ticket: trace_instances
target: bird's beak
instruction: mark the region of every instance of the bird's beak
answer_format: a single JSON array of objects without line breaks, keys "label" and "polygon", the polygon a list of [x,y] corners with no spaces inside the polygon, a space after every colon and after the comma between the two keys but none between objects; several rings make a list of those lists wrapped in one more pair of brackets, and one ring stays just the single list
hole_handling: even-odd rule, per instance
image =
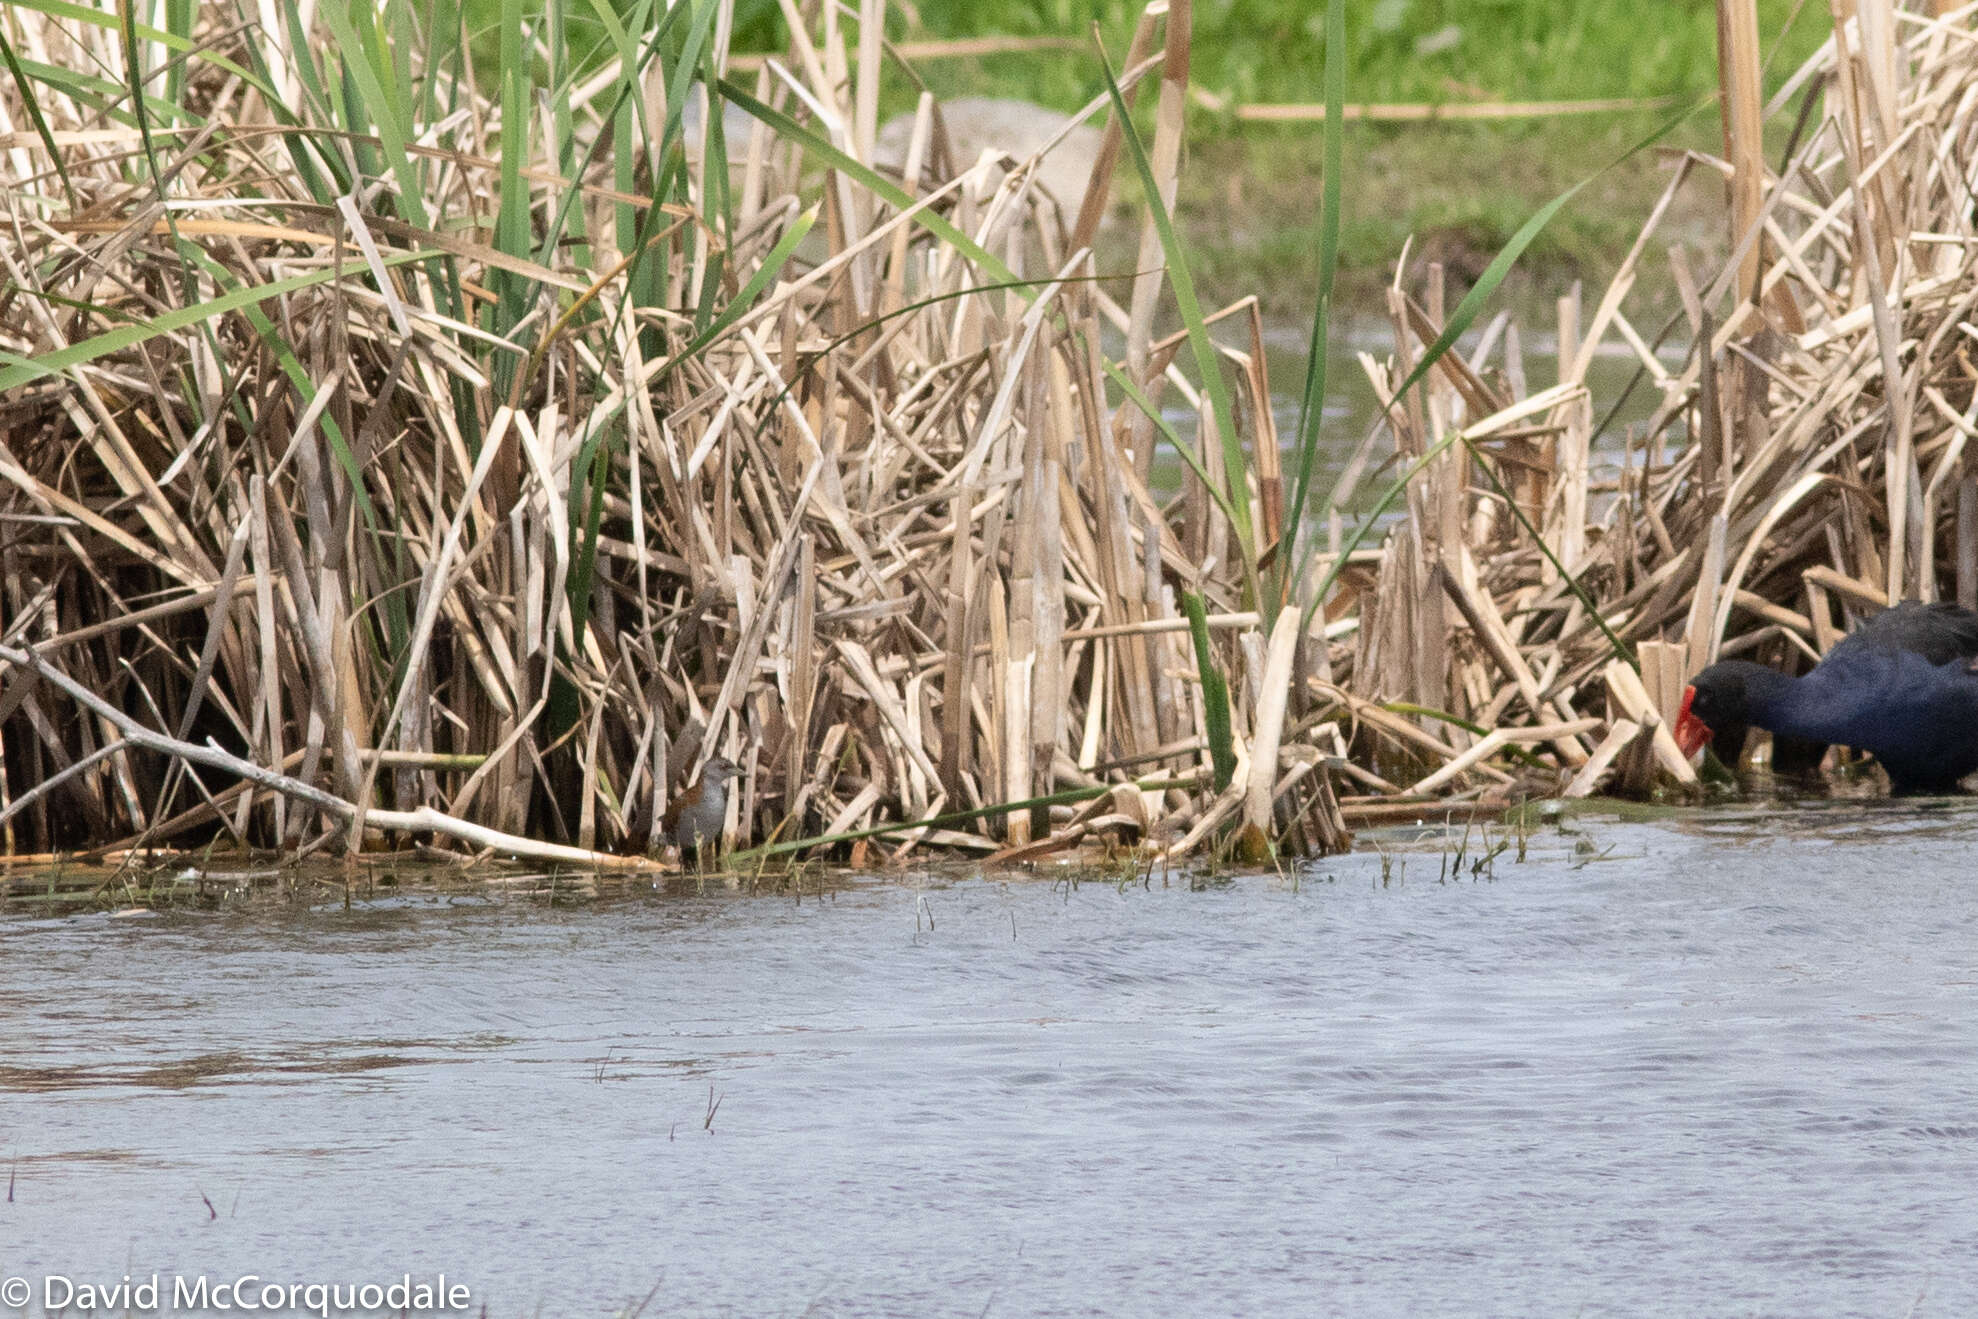
[{"label": "bird's beak", "polygon": [[1691,711],[1696,692],[1692,685],[1685,689],[1679,716],[1674,732],[1675,739],[1681,752],[1686,759],[1693,758],[1713,736],[1713,731]]}]

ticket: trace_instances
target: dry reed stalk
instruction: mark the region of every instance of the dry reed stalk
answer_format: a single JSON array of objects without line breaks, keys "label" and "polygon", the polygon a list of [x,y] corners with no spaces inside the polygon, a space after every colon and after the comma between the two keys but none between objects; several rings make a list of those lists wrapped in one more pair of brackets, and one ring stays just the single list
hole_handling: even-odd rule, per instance
[{"label": "dry reed stalk", "polygon": [[1268,655],[1262,671],[1250,748],[1251,763],[1244,804],[1245,823],[1269,837],[1276,833],[1272,822],[1278,759],[1302,623],[1296,610],[1281,611],[1270,635]]},{"label": "dry reed stalk", "polygon": [[1626,718],[1616,718],[1611,721],[1607,734],[1565,788],[1561,795],[1569,799],[1581,799],[1593,795],[1599,788],[1608,771],[1642,731],[1641,726]]},{"label": "dry reed stalk", "polygon": [[1468,750],[1406,790],[1406,795],[1424,797],[1431,796],[1459,775],[1470,770],[1507,745],[1525,741],[1539,742],[1555,740],[1594,730],[1601,726],[1602,720],[1587,718],[1564,724],[1554,724],[1506,730],[1493,730]]},{"label": "dry reed stalk", "polygon": [[[1720,100],[1726,159],[1731,166],[1730,197],[1730,223],[1733,244],[1759,224],[1765,175],[1763,149],[1761,53],[1755,0],[1717,0]],[[1755,297],[1763,268],[1764,246],[1762,240],[1751,245],[1740,260],[1735,290],[1740,299]]]},{"label": "dry reed stalk", "polygon": [[[1162,65],[1151,166],[1160,205],[1172,214],[1177,189],[1184,134],[1192,25],[1192,0],[1166,0],[1164,61]],[[1144,390],[1153,386],[1150,347],[1156,304],[1164,281],[1165,259],[1151,210],[1143,221],[1133,284],[1127,347],[1127,368]],[[1128,445],[1134,453],[1135,466],[1144,484],[1153,469],[1153,420],[1140,412],[1128,413]]]}]

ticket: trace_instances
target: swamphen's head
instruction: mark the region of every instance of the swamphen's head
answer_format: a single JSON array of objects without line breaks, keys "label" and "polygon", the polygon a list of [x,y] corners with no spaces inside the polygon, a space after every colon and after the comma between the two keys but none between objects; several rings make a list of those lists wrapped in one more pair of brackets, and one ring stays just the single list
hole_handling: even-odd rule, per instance
[{"label": "swamphen's head", "polygon": [[[1734,737],[1741,746],[1747,728],[1754,721],[1748,682],[1754,672],[1775,676],[1761,666],[1744,661],[1726,661],[1710,666],[1695,676],[1686,688],[1674,735],[1683,756],[1692,757],[1709,741],[1721,734]],[[1738,748],[1728,748],[1728,756],[1735,756]]]}]

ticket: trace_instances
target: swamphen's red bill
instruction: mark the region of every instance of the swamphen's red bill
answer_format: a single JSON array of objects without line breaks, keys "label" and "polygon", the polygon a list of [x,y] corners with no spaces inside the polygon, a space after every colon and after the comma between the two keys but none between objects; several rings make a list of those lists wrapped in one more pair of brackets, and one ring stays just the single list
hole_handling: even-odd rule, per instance
[{"label": "swamphen's red bill", "polygon": [[1681,752],[1686,759],[1694,757],[1713,736],[1713,731],[1691,711],[1697,691],[1693,685],[1685,688],[1679,716],[1674,733],[1675,739]]}]

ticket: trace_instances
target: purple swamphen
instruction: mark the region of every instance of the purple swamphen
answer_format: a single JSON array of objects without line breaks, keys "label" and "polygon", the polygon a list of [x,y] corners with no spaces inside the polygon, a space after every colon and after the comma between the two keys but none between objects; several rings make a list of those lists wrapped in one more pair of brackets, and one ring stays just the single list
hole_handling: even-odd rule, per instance
[{"label": "purple swamphen", "polygon": [[1803,744],[1795,757],[1815,766],[1827,743],[1850,746],[1873,754],[1900,793],[1947,791],[1978,768],[1978,614],[1955,605],[1908,600],[1873,616],[1835,645],[1812,671],[1797,678],[1745,660],[1720,661],[1697,674],[1685,692],[1675,734],[1684,755],[1692,755],[1714,736],[1727,763],[1734,764],[1748,726]]}]

